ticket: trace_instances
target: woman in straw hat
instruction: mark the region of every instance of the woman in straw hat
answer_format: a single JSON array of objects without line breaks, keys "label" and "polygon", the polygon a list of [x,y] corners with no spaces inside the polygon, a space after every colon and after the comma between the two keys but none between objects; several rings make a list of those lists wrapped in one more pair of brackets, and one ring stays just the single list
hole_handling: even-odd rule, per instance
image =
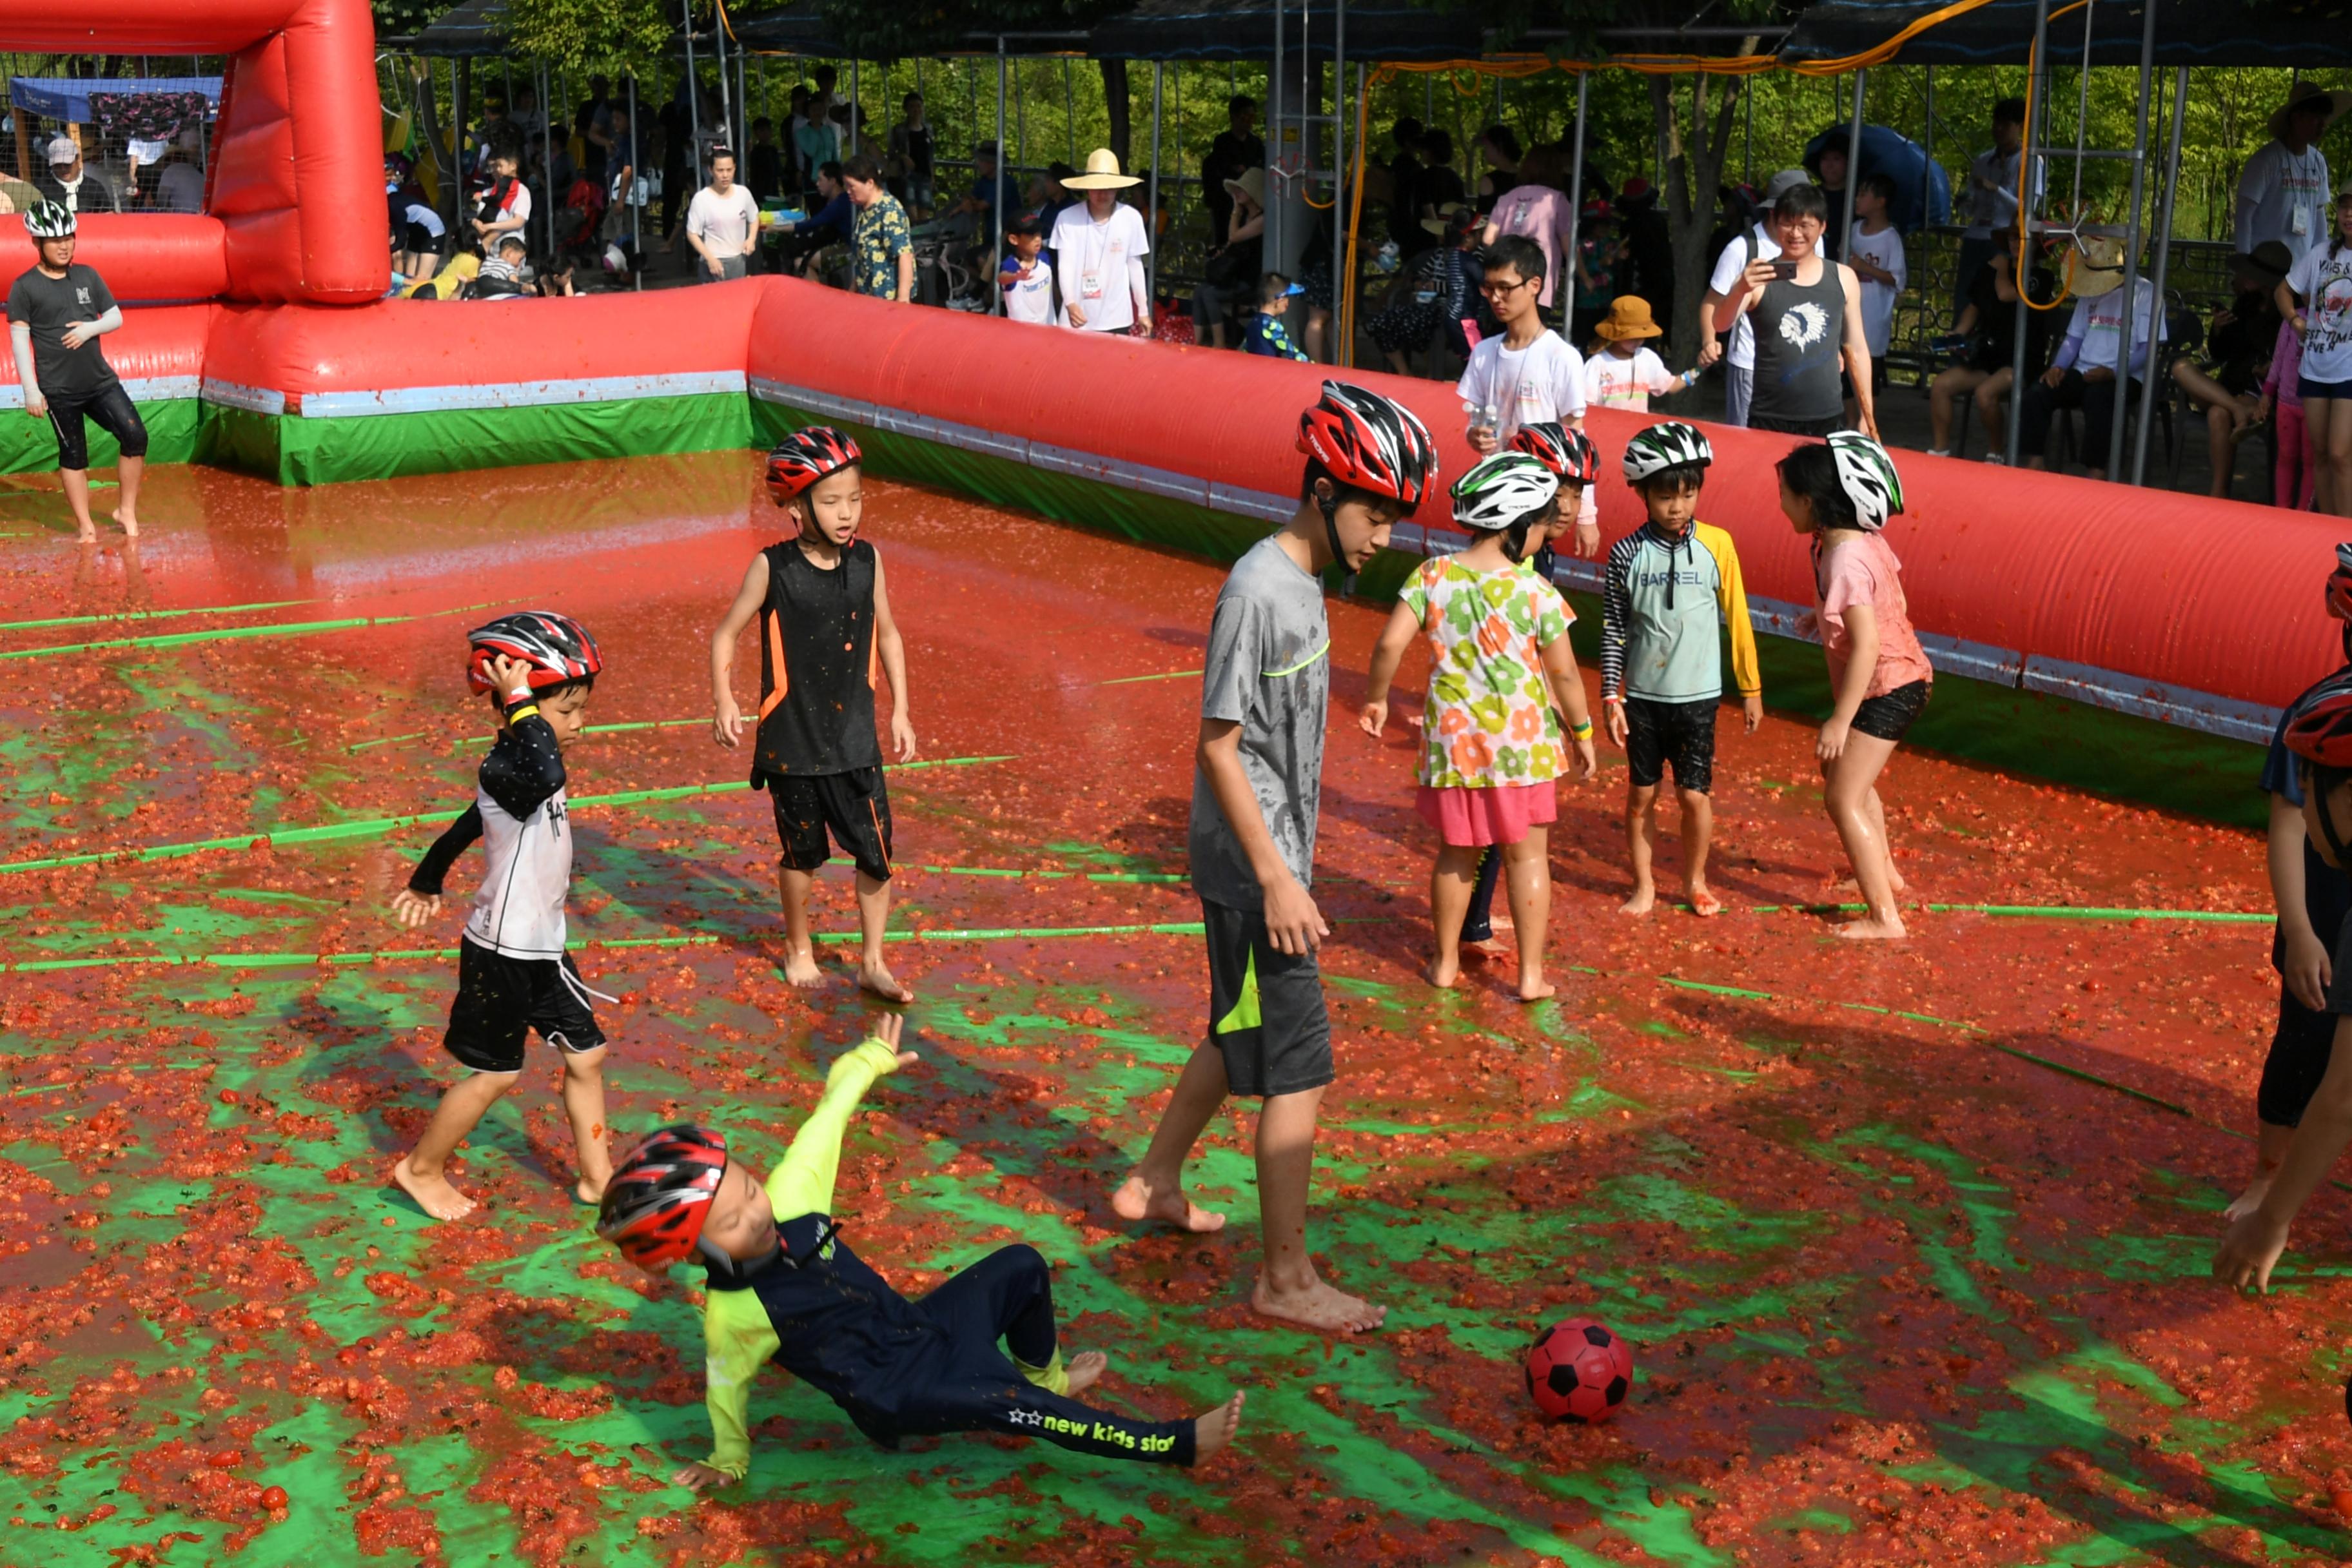
[{"label": "woman in straw hat", "polygon": [[1084,193],[1084,204],[1066,209],[1056,219],[1050,243],[1056,258],[1056,282],[1062,293],[1062,324],[1087,331],[1150,333],[1152,312],[1144,263],[1151,247],[1139,212],[1118,200],[1116,192],[1140,184],[1139,178],[1121,173],[1117,156],[1106,148],[1089,153],[1084,172],[1062,180],[1065,188]]},{"label": "woman in straw hat", "polygon": [[2102,237],[2090,238],[2070,257],[2070,289],[2077,301],[2064,337],[2043,375],[2025,389],[2020,409],[2020,451],[2027,468],[2045,469],[2047,438],[2055,410],[2079,407],[2085,417],[2082,454],[2090,478],[2104,479],[2113,422],[2125,412],[2146,373],[2149,350],[2148,324],[2153,310],[2158,342],[2167,331],[2151,281],[2142,275],[2127,302],[2122,293],[2123,255],[2120,242]]},{"label": "woman in straw hat", "polygon": [[2270,118],[2271,142],[2250,157],[2242,174],[2236,196],[2236,249],[2250,254],[2264,239],[2284,242],[2295,259],[2327,239],[2333,228],[2329,216],[2331,180],[2327,161],[2316,142],[2330,124],[2352,106],[2352,92],[2323,90],[2312,82],[2299,82]]}]

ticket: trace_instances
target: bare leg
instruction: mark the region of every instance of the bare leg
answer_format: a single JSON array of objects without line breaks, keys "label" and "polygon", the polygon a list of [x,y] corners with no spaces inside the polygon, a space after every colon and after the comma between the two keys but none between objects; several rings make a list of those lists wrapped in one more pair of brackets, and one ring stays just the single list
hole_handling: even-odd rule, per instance
[{"label": "bare leg", "polygon": [[76,522],[79,539],[86,542],[95,542],[97,536],[89,504],[89,481],[87,469],[61,469],[58,473],[62,488]]},{"label": "bare leg", "polygon": [[1188,1231],[1207,1232],[1223,1228],[1227,1216],[1192,1205],[1182,1189],[1182,1166],[1191,1151],[1227,1096],[1228,1083],[1223,1056],[1213,1042],[1202,1042],[1188,1060],[1144,1157],[1112,1197],[1113,1211],[1129,1221],[1158,1220]]},{"label": "bare leg", "polygon": [[1629,857],[1633,877],[1633,891],[1620,911],[1633,915],[1648,914],[1654,907],[1655,895],[1653,864],[1656,823],[1655,807],[1658,786],[1629,786],[1626,805],[1626,825]]},{"label": "bare leg", "polygon": [[113,515],[116,521],[122,527],[127,537],[136,539],[139,535],[136,504],[143,472],[144,458],[123,457],[119,459],[120,500]]},{"label": "bare leg", "polygon": [[1997,455],[2005,451],[2006,427],[2003,403],[2013,379],[2011,370],[2004,368],[1991,374],[1977,387],[1973,400],[1987,443],[1986,452]]},{"label": "bare leg", "polygon": [[2293,1138],[2294,1129],[2258,1121],[2257,1167],[2254,1179],[2246,1191],[2225,1210],[2225,1218],[2234,1221],[2259,1207],[2266,1196]]},{"label": "bare leg", "polygon": [[1460,970],[1460,934],[1476,878],[1480,849],[1476,847],[1442,846],[1433,869],[1430,897],[1438,951],[1425,974],[1433,987],[1449,988],[1458,981]]},{"label": "bare leg", "polygon": [[1262,1220],[1263,1262],[1251,1303],[1260,1315],[1298,1323],[1326,1333],[1354,1333],[1380,1327],[1387,1311],[1324,1283],[1316,1272],[1306,1241],[1306,1221],[1319,1103],[1325,1090],[1318,1089],[1267,1098],[1259,1118],[1256,1159]]},{"label": "bare leg", "polygon": [[1407,375],[1411,374],[1409,363],[1405,355],[1402,351],[1391,350],[1385,353],[1391,369],[1395,374]]},{"label": "bare leg", "polygon": [[564,1053],[564,1073],[562,1093],[578,1155],[581,1176],[574,1188],[575,1194],[583,1204],[600,1201],[613,1170],[606,1142],[606,1115],[602,1067],[606,1050],[601,1047],[590,1052]]},{"label": "bare leg", "polygon": [[1892,855],[1891,836],[1886,826],[1882,799],[1873,786],[1867,796],[1867,806],[1872,825],[1880,842],[1885,847],[1887,875],[1892,891],[1898,896],[1907,890],[1907,882],[1895,867]]},{"label": "bare leg", "polygon": [[1895,749],[1895,742],[1851,731],[1843,755],[1824,765],[1826,809],[1841,837],[1867,909],[1863,919],[1840,927],[1839,935],[1853,939],[1899,938],[1906,934],[1895,901],[1882,816],[1874,816],[1868,804],[1877,776]]},{"label": "bare leg", "polygon": [[1681,810],[1680,835],[1685,863],[1685,889],[1695,913],[1704,918],[1720,913],[1722,905],[1706,883],[1705,874],[1712,831],[1712,804],[1708,794],[1688,789],[1677,790]]},{"label": "bare leg", "polygon": [[1547,826],[1534,826],[1524,839],[1503,848],[1507,891],[1519,952],[1519,996],[1522,1001],[1537,1001],[1554,994],[1557,988],[1544,979],[1542,962],[1547,937],[1550,899]]},{"label": "bare leg", "polygon": [[446,1179],[446,1163],[495,1102],[514,1085],[518,1073],[471,1073],[446,1091],[415,1151],[394,1166],[391,1178],[413,1197],[434,1219],[446,1221],[463,1217],[478,1206]]},{"label": "bare leg", "polygon": [[819,984],[822,978],[814,955],[809,908],[814,879],[813,874],[780,865],[778,878],[779,896],[785,921],[787,943],[785,978],[792,986],[806,988]]},{"label": "bare leg", "polygon": [[889,906],[889,883],[876,880],[861,870],[856,874],[856,889],[861,925],[861,960],[857,981],[861,987],[889,1002],[902,1004],[913,1001],[912,993],[894,978],[884,961],[883,947]]},{"label": "bare leg", "polygon": [[1312,362],[1325,362],[1327,339],[1333,319],[1333,311],[1321,309],[1309,309],[1304,332],[1303,347]]}]

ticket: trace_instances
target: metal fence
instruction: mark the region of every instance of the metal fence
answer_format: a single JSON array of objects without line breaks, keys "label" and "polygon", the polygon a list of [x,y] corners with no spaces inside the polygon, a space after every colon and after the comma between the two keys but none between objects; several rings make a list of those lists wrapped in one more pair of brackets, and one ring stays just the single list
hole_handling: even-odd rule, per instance
[{"label": "metal fence", "polygon": [[65,57],[0,53],[7,76],[7,110],[1,146],[0,195],[18,212],[41,199],[58,200],[79,213],[189,213],[202,211],[223,62],[214,58],[103,55]]}]

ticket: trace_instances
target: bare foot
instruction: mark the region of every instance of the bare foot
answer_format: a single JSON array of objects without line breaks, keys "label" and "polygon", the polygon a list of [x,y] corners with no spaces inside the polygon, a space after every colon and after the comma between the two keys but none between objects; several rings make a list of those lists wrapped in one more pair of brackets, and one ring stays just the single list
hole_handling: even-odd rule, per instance
[{"label": "bare foot", "polygon": [[1379,1328],[1384,1321],[1387,1309],[1355,1298],[1318,1279],[1303,1290],[1274,1292],[1262,1274],[1253,1289],[1252,1308],[1261,1315],[1290,1322],[1327,1333],[1356,1333]]},{"label": "bare foot", "polygon": [[1899,896],[1907,890],[1907,881],[1895,866],[1890,856],[1887,866],[1892,891]]},{"label": "bare foot", "polygon": [[1686,895],[1694,912],[1702,919],[1720,914],[1724,907],[1721,901],[1705,883],[1696,881],[1686,888]]},{"label": "bare foot", "polygon": [[113,521],[122,528],[127,538],[135,539],[139,537],[139,527],[136,516],[126,518],[119,509],[111,516]]},{"label": "bare foot", "polygon": [[1424,972],[1428,983],[1434,988],[1450,989],[1457,984],[1460,976],[1459,959],[1449,962],[1442,956],[1433,958]]},{"label": "bare foot", "polygon": [[1883,921],[1872,918],[1865,918],[1840,925],[1836,929],[1836,934],[1843,940],[1902,940],[1908,934],[1900,918],[1892,918]]},{"label": "bare foot", "polygon": [[1197,1417],[1195,1424],[1195,1466],[1207,1460],[1229,1444],[1238,1433],[1244,1399],[1244,1394],[1237,1391],[1227,1403]]},{"label": "bare foot", "polygon": [[1651,913],[1654,906],[1655,894],[1654,886],[1637,886],[1633,893],[1621,907],[1620,912],[1628,915],[1640,916]]},{"label": "bare foot", "polygon": [[469,1215],[478,1205],[456,1188],[443,1174],[425,1174],[413,1171],[408,1157],[403,1157],[391,1171],[391,1179],[419,1204],[427,1215],[437,1221],[453,1221]]},{"label": "bare foot", "polygon": [[1210,1233],[1222,1229],[1227,1221],[1224,1214],[1204,1210],[1192,1204],[1178,1184],[1157,1189],[1139,1174],[1131,1174],[1113,1194],[1112,1208],[1120,1217],[1133,1222],[1158,1221],[1189,1232]]},{"label": "bare foot", "polygon": [[1482,940],[1464,942],[1459,948],[1464,957],[1482,961],[1499,961],[1510,955],[1510,948],[1496,937],[1489,937]]},{"label": "bare foot", "polygon": [[606,1177],[594,1179],[584,1176],[575,1183],[574,1194],[579,1203],[593,1206],[600,1204],[606,1184],[609,1180],[609,1173]]},{"label": "bare foot", "polygon": [[99,540],[94,525],[78,531],[77,537],[79,542],[86,544],[95,544]]},{"label": "bare foot", "polygon": [[2258,1177],[2244,1193],[2224,1210],[2225,1220],[2234,1222],[2255,1211],[2264,1200],[2273,1184],[2273,1178],[2268,1175]]},{"label": "bare foot", "polygon": [[1533,971],[1523,969],[1519,979],[1518,991],[1519,999],[1525,1002],[1532,1002],[1550,997],[1556,994],[1557,987],[1544,979],[1539,969]]},{"label": "bare foot", "polygon": [[856,980],[860,987],[887,1002],[898,1004],[911,1003],[914,994],[898,981],[877,959],[861,963]]},{"label": "bare foot", "polygon": [[822,984],[824,977],[812,948],[796,951],[787,950],[783,976],[788,984],[797,988],[810,988]]},{"label": "bare foot", "polygon": [[1094,1384],[1107,1372],[1108,1357],[1103,1352],[1087,1352],[1077,1354],[1066,1363],[1068,1394],[1075,1395]]}]

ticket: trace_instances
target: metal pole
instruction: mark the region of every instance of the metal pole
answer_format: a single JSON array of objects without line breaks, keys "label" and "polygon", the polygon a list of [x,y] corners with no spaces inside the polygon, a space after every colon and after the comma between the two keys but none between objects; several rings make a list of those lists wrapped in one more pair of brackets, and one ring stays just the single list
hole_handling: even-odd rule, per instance
[{"label": "metal pole", "polygon": [[850,104],[848,148],[850,154],[855,155],[860,151],[859,123],[862,108],[861,61],[853,58],[851,64],[851,100]]},{"label": "metal pole", "polygon": [[[2018,233],[2011,263],[2020,299],[2014,316],[2012,352],[2012,382],[2006,425],[2005,462],[2013,468],[2020,459],[2021,403],[2027,388],[2026,358],[2029,318],[2032,314],[2030,290],[2032,269],[2032,216],[2042,192],[2035,175],[2039,167],[2040,138],[2037,132],[2047,120],[2046,88],[2037,89],[2033,69],[2029,69],[2027,83],[2029,110],[2020,156]],[[2038,0],[2032,55],[2046,84],[2049,0]]]},{"label": "metal pole", "polygon": [[740,159],[748,159],[746,149],[751,142],[751,103],[748,92],[747,51],[740,47],[740,41],[736,55],[736,112],[734,146]]},{"label": "metal pole", "polygon": [[[1003,254],[1005,176],[1008,167],[1004,145],[1006,125],[1007,63],[1004,37],[999,35],[996,114],[996,153],[990,203],[993,225],[992,249],[987,263],[986,271],[992,288],[999,259]],[[1057,287],[1066,289],[1057,276]]]},{"label": "metal pole", "polygon": [[555,220],[556,202],[552,178],[553,158],[553,125],[548,73],[545,62],[541,61],[538,68],[538,89],[542,121],[541,131],[542,181],[547,198],[544,212],[544,226],[547,240],[546,257],[552,267],[556,253]]},{"label": "metal pole", "polygon": [[1860,175],[1860,155],[1868,71],[1866,68],[1855,71],[1851,128],[1849,141],[1845,192],[1837,254],[1843,256],[1850,255],[1854,213],[1854,205]]},{"label": "metal pole", "polygon": [[1334,54],[1332,71],[1333,118],[1333,174],[1329,193],[1331,205],[1333,308],[1330,312],[1330,341],[1324,345],[1330,363],[1343,363],[1338,342],[1339,332],[1339,282],[1345,265],[1347,219],[1346,193],[1352,172],[1348,156],[1349,104],[1345,72],[1347,0],[1337,0],[1335,15]]},{"label": "metal pole", "polygon": [[1074,81],[1074,65],[1072,58],[1065,55],[1065,89],[1066,132],[1068,148],[1067,158],[1075,165],[1078,162],[1077,141],[1075,121]]},{"label": "metal pole", "polygon": [[1588,112],[1589,72],[1577,72],[1576,116],[1573,132],[1568,233],[1562,253],[1562,277],[1553,282],[1556,298],[1564,300],[1563,318],[1572,321],[1576,270],[1580,261],[1580,237]]},{"label": "metal pole", "polygon": [[1157,290],[1157,271],[1160,247],[1159,232],[1162,96],[1162,63],[1153,61],[1152,93],[1151,164],[1148,193],[1147,233],[1150,247],[1147,254],[1148,292],[1156,310],[1159,296]]},{"label": "metal pole", "polygon": [[453,155],[450,186],[452,233],[462,233],[458,226],[464,222],[468,174],[465,143],[467,118],[471,110],[471,61],[460,58],[452,66],[452,85],[453,125],[451,138]]},{"label": "metal pole", "polygon": [[1754,146],[1753,131],[1753,87],[1756,78],[1751,75],[1742,79],[1744,132],[1743,165],[1743,184],[1752,185],[1754,170],[1753,156]]},{"label": "metal pole", "polygon": [[635,199],[638,182],[645,175],[641,166],[643,140],[638,124],[638,104],[634,70],[626,78],[628,107],[628,139],[625,148],[629,184],[622,195],[628,203],[631,224],[631,268],[634,289],[639,292],[643,290],[642,240],[643,205]]},{"label": "metal pole", "polygon": [[1931,65],[1925,68],[1925,125],[1923,145],[1924,157],[1921,171],[1922,180],[1917,227],[1924,230],[1927,225],[1932,204],[1932,176],[1934,166],[1933,141],[1935,127],[1934,68]]},{"label": "metal pole", "polygon": [[[2176,69],[2165,179],[2160,183],[2158,227],[2152,282],[2153,295],[2147,332],[2153,357],[2157,323],[2163,310],[2177,205],[2186,100],[2189,85],[2187,67]],[[2157,393],[2156,379],[2152,374],[2144,378],[2138,423],[2135,435],[2131,485],[2143,486]]]},{"label": "metal pole", "polygon": [[[726,27],[722,8],[724,0],[714,0],[714,43],[720,111],[719,140],[740,151],[733,136],[735,121],[726,46]],[[739,174],[743,171],[739,158]]]},{"label": "metal pole", "polygon": [[[2131,158],[2130,202],[2126,227],[2122,309],[2120,316],[2115,414],[2111,425],[2105,472],[2111,479],[2119,475],[2125,452],[2125,416],[2128,413],[2129,371],[2139,274],[2139,252],[2144,235],[2142,205],[2144,196],[2150,111],[2150,97],[2155,80],[2154,55],[2157,6],[2147,5],[2145,10],[2134,143]],[[2145,370],[2154,371],[2153,331],[2141,340],[2149,346]],[[2153,310],[2161,310],[2160,298],[2153,301]]]},{"label": "metal pole", "polygon": [[1263,254],[1270,265],[1286,253],[1282,220],[1285,204],[1279,199],[1284,153],[1278,107],[1282,100],[1281,83],[1285,59],[1285,18],[1282,0],[1276,0],[1273,7],[1275,28],[1272,62],[1267,79],[1266,106],[1269,139],[1269,158],[1274,167],[1269,169],[1265,216]]},{"label": "metal pole", "polygon": [[[685,20],[684,46],[685,69],[684,85],[689,106],[689,122],[691,138],[690,176],[698,189],[702,183],[702,137],[699,117],[698,79],[694,59],[691,0],[682,0],[682,11]],[[676,201],[675,195],[665,193],[666,210],[676,210],[667,205]]]}]

